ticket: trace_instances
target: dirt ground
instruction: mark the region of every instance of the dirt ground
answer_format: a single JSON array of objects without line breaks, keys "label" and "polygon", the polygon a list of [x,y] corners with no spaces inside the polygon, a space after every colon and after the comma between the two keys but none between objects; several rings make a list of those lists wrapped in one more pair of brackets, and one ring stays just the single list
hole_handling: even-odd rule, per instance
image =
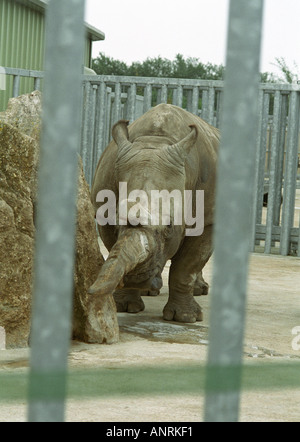
[{"label": "dirt ground", "polygon": [[[163,275],[165,284],[160,295],[156,297],[143,297],[146,307],[145,311],[138,314],[118,313],[120,329],[120,342],[113,345],[90,345],[73,341],[69,356],[69,368],[73,369],[109,367],[113,369],[131,366],[137,367],[141,365],[150,367],[177,366],[183,363],[205,363],[207,352],[210,304],[210,296],[196,298],[202,307],[204,314],[204,321],[196,324],[181,324],[163,321],[162,311],[167,299],[167,282],[168,265]],[[295,257],[287,257],[259,254],[251,254],[247,310],[247,319],[244,348],[244,362],[254,364],[300,362],[300,350],[292,349],[293,328],[300,325],[300,302],[299,298],[300,276],[300,259]],[[197,422],[203,421],[204,394],[200,394],[135,396],[116,398],[68,399],[66,407],[66,421],[97,422]],[[299,387],[287,389],[245,390],[241,395],[240,421],[291,422],[300,420],[300,380]],[[28,349],[0,350],[0,372],[28,371]],[[0,422],[27,420],[26,402],[4,403],[0,401]],[[206,265],[204,275],[207,281],[211,282],[213,260]]]}]

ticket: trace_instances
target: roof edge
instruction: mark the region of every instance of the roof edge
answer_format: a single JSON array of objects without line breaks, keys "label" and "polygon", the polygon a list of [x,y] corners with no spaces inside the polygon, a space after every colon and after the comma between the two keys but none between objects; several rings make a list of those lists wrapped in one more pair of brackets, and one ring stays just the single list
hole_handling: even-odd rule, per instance
[{"label": "roof edge", "polygon": [[[19,3],[37,10],[40,12],[44,13],[46,8],[48,4],[48,0],[17,0]],[[87,32],[87,36],[93,41],[105,40],[105,33],[98,29],[85,22],[86,32]]]},{"label": "roof edge", "polygon": [[17,2],[37,10],[40,12],[44,12],[47,6],[48,1],[44,0],[17,0]]},{"label": "roof edge", "polygon": [[85,22],[85,26],[87,31],[88,36],[94,41],[105,40],[105,33],[96,28]]}]

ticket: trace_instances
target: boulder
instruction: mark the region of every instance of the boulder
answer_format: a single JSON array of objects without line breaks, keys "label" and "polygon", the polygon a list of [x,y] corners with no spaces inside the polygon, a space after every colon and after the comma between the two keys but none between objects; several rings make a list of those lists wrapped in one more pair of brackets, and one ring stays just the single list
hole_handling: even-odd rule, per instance
[{"label": "boulder", "polygon": [[41,114],[42,110],[41,95],[41,91],[34,91],[34,92],[10,99],[5,112],[0,113],[0,120],[8,123],[23,133],[38,141],[39,139],[41,124]]},{"label": "boulder", "polygon": [[89,288],[94,282],[100,270],[104,260],[99,248],[95,222],[94,209],[90,200],[90,194],[89,187],[84,177],[81,159],[80,160],[80,167],[78,193],[77,208],[77,224],[76,247],[75,276],[75,286],[73,316],[73,338],[86,342],[93,343],[106,343],[110,344],[118,341],[119,337],[119,330],[115,303],[112,295],[105,297],[95,297],[87,293]]},{"label": "boulder", "polygon": [[35,187],[33,175],[37,160],[37,143],[31,138],[21,133],[9,124],[0,122],[0,263],[0,325],[6,330],[6,343],[8,347],[22,347],[27,345],[30,328],[31,295],[34,239],[33,204],[33,188]]},{"label": "boulder", "polygon": [[[34,207],[37,191],[37,174],[39,150],[39,141],[41,122],[41,93],[36,92],[11,99],[6,112],[0,114],[0,282],[0,326],[5,329],[7,348],[27,346],[30,329],[30,322],[32,291],[34,239],[35,234],[34,217]],[[77,209],[76,258],[74,276],[74,295],[73,338],[87,342],[110,343],[118,341],[119,333],[116,309],[112,296],[97,299],[87,294],[87,290],[96,278],[103,262],[98,243],[93,209],[90,199],[89,188],[85,180],[80,160]]]}]

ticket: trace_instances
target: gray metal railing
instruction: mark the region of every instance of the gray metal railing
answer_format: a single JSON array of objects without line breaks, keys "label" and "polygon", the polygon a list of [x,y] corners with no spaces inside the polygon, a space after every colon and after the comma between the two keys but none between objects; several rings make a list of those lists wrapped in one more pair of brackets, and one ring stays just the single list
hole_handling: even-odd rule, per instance
[{"label": "gray metal railing", "polygon": [[43,128],[39,172],[35,248],[34,283],[29,386],[29,420],[37,422],[60,421],[64,420],[68,354],[71,332],[74,258],[75,254],[76,208],[78,173],[78,153],[80,144],[81,94],[81,73],[84,48],[84,0],[51,0],[47,13],[45,88],[43,98]]},{"label": "gray metal railing", "polygon": [[[300,187],[300,177],[297,172],[299,157],[299,121],[300,117],[299,106],[300,86],[284,84],[260,84],[258,88],[258,107],[259,124],[256,138],[251,147],[257,151],[255,175],[255,188],[253,206],[254,227],[251,250],[262,250],[266,253],[296,254],[300,257],[299,236],[299,226],[294,218],[296,207],[296,189]],[[97,163],[104,149],[111,139],[111,126],[122,117],[133,121],[156,104],[168,102],[185,108],[189,111],[201,117],[209,123],[220,128],[223,106],[223,96],[224,82],[215,81],[157,78],[102,76],[93,76],[84,78],[84,88],[85,92],[83,125],[82,148],[81,152],[87,181],[91,184]]]},{"label": "gray metal railing", "polygon": [[[226,74],[226,80],[224,90],[224,111],[222,115],[221,145],[219,150],[214,237],[214,259],[209,342],[207,372],[205,417],[207,421],[238,421],[245,317],[249,254],[249,239],[252,231],[251,210],[254,187],[256,128],[258,124],[257,108],[258,104],[259,68],[263,4],[262,0],[254,0],[250,2],[232,0],[230,6]],[[222,380],[221,385],[227,386],[227,391],[215,391],[215,386],[220,378]],[[234,244],[234,253],[229,252]]]},{"label": "gray metal railing", "polygon": [[[260,84],[258,104],[259,125],[253,149],[257,149],[255,176],[256,184],[253,205],[253,221],[255,228],[252,235],[251,250],[286,255],[290,254],[300,256],[299,237],[300,227],[295,216],[296,210],[296,193],[300,188],[300,175],[297,169],[300,160],[299,127],[300,114],[299,107],[300,85],[278,84]],[[86,178],[90,186],[99,159],[106,145],[110,142],[112,125],[121,118],[126,118],[132,122],[152,107],[160,103],[171,103],[185,108],[219,129],[222,114],[224,82],[220,81],[112,76],[93,76],[83,76],[83,86],[84,94],[83,105],[81,153]],[[5,68],[6,74],[14,77],[12,96],[18,96],[21,76],[33,78],[33,89],[40,89],[44,72],[10,68]],[[268,200],[266,207],[266,196]]]},{"label": "gray metal railing", "polygon": [[21,78],[32,78],[33,82],[33,89],[31,90],[40,90],[41,88],[41,81],[44,77],[44,72],[35,70],[22,69],[16,68],[5,67],[3,73],[5,73],[8,77],[12,76],[13,80],[13,84],[11,94],[12,97],[16,97],[20,95],[20,84]]},{"label": "gray metal railing", "polygon": [[[300,188],[300,176],[297,167],[300,159],[299,128],[300,111],[299,106],[300,86],[285,84],[260,84],[258,104],[259,125],[253,149],[257,149],[255,176],[256,183],[253,206],[253,220],[254,226],[251,250],[269,253],[291,254],[300,256],[299,237],[300,228],[295,215],[297,210],[295,197]],[[83,104],[81,154],[86,178],[90,186],[99,159],[106,145],[110,142],[112,125],[122,117],[133,121],[155,105],[161,103],[170,103],[180,106],[201,117],[209,123],[219,128],[222,114],[224,82],[220,81],[112,76],[93,76],[83,76],[84,99]],[[14,77],[12,96],[18,96],[21,76],[33,78],[33,89],[40,89],[43,72],[9,68],[5,68],[6,74]],[[266,197],[268,202],[266,207]]]}]

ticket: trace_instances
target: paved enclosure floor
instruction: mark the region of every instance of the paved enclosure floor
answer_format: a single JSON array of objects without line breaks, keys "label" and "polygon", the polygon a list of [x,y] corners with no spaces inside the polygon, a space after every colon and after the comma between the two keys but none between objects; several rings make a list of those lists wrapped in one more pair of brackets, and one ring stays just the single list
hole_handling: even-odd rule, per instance
[{"label": "paved enclosure floor", "polygon": [[[163,321],[162,311],[167,299],[166,283],[168,270],[167,265],[163,276],[165,283],[160,296],[156,297],[144,297],[146,307],[145,311],[138,314],[118,313],[120,328],[120,343],[112,345],[90,345],[73,341],[69,356],[69,365],[71,370],[78,369],[84,370],[101,368],[118,369],[121,377],[123,368],[144,366],[149,367],[179,366],[188,363],[205,365],[208,346],[208,336],[210,305],[210,296],[196,298],[204,310],[204,321],[196,324],[181,324]],[[249,286],[247,301],[247,318],[244,349],[244,364],[263,366],[266,364],[300,364],[300,350],[291,344],[296,337],[291,331],[300,324],[300,258],[251,254]],[[142,397],[136,395],[104,398],[80,399],[67,399],[66,421],[95,421],[116,422],[120,421],[153,422],[173,421],[180,422],[203,421],[204,396],[202,391],[191,394],[179,394],[175,392],[171,395],[146,395]],[[248,389],[243,392],[241,398],[240,421],[300,421],[300,376],[299,384],[289,388],[272,388]],[[28,372],[29,349],[0,351],[0,374],[11,372]],[[9,403],[0,401],[0,421],[26,421],[26,401]],[[213,262],[209,261],[204,273],[206,279],[210,283]]]}]

